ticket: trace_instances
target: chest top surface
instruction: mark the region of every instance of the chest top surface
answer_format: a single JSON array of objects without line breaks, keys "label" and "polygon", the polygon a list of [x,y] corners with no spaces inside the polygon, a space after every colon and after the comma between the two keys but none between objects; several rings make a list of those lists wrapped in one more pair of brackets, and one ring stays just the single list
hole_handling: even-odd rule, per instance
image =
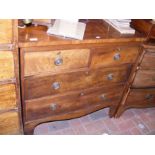
[{"label": "chest top surface", "polygon": [[[78,44],[89,43],[87,44],[94,43],[114,42],[126,41],[124,42],[137,41],[144,41],[146,36],[136,31],[135,34],[122,34],[120,33],[103,20],[95,19],[96,20],[89,19],[91,20],[80,20],[81,22],[85,22],[86,24],[86,28],[83,40],[78,40],[67,38],[56,36],[51,36],[47,35],[46,30],[47,32],[47,27],[43,26],[33,26],[27,27],[23,29],[19,28],[19,46],[22,47],[33,46],[56,45],[60,44],[64,45],[69,44]],[[35,41],[31,41],[31,38],[35,39]]]}]

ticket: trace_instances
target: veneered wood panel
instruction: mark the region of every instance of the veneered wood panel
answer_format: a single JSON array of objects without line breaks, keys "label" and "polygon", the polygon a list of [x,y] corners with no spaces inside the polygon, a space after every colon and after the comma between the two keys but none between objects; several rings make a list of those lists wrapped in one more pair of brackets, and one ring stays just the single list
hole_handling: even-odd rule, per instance
[{"label": "veneered wood panel", "polygon": [[[93,70],[80,71],[76,72],[69,73],[65,73],[54,75],[39,77],[26,78],[24,83],[25,83],[24,87],[25,99],[30,99],[37,98],[50,95],[53,95],[70,91],[78,90],[92,87],[103,86],[110,86],[114,84],[127,82],[126,81],[130,72],[131,66],[125,65],[124,66],[109,68],[105,68]],[[55,88],[56,85],[56,90]]]},{"label": "veneered wood panel", "polygon": [[132,87],[137,88],[151,87],[155,87],[155,70],[139,70],[137,73],[133,83]]},{"label": "veneered wood panel", "polygon": [[113,87],[113,89],[109,88],[101,88],[103,87],[92,89],[88,89],[63,95],[58,96],[54,96],[46,97],[38,99],[30,100],[25,102],[26,110],[26,120],[28,121],[56,115],[61,115],[66,113],[70,113],[79,110],[83,110],[83,111],[88,108],[88,109],[93,106],[103,104],[107,107],[109,106],[116,105],[116,107],[121,97],[123,88],[123,85],[118,85],[117,87]]},{"label": "veneered wood panel", "polygon": [[141,67],[144,69],[155,69],[155,51],[154,53],[152,52],[147,52],[145,55],[141,64]]},{"label": "veneered wood panel", "polygon": [[155,89],[131,89],[131,90],[125,104],[126,107],[150,107],[155,106]]},{"label": "veneered wood panel", "polygon": [[0,114],[0,134],[5,134],[3,135],[8,134],[19,134],[20,128],[19,123],[18,112],[12,111],[13,112],[8,112]]},{"label": "veneered wood panel", "polygon": [[12,43],[12,39],[13,33],[12,34],[13,30],[13,26],[12,21],[11,19],[0,19],[0,44],[3,44]]},{"label": "veneered wood panel", "polygon": [[137,58],[138,55],[140,50],[139,51],[139,47],[113,47],[109,48],[98,48],[94,49],[94,52],[92,58],[91,66],[92,68],[105,67],[113,66],[129,63],[134,63]]},{"label": "veneered wood panel", "polygon": [[[88,65],[88,63],[90,51],[89,49],[73,49],[71,50],[61,50],[51,51],[33,52],[25,52],[24,57],[24,66],[25,76],[35,75],[40,73],[53,72],[60,72],[62,71],[74,69],[87,67]],[[55,64],[57,60],[62,62],[57,62],[61,64]]]},{"label": "veneered wood panel", "polygon": [[13,78],[15,77],[14,68],[14,63],[13,52],[11,51],[0,51],[0,80],[4,80]]},{"label": "veneered wood panel", "polygon": [[16,106],[16,94],[15,85],[13,84],[8,84],[4,85],[0,85],[0,111],[2,110],[13,109],[11,108],[16,108],[17,104]]}]

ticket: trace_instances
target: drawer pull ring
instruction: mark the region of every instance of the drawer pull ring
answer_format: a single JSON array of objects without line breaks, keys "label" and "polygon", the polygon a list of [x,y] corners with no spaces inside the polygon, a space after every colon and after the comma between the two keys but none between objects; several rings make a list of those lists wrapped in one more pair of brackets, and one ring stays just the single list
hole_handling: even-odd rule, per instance
[{"label": "drawer pull ring", "polygon": [[146,98],[144,99],[151,100],[154,98],[153,94],[148,94],[144,97]]},{"label": "drawer pull ring", "polygon": [[52,84],[52,88],[56,90],[60,88],[60,83],[59,82],[55,82]]},{"label": "drawer pull ring", "polygon": [[114,56],[114,60],[116,61],[120,60],[121,56],[120,57],[120,53],[116,53]]},{"label": "drawer pull ring", "polygon": [[53,112],[54,111],[57,109],[57,104],[56,103],[52,103],[50,106],[50,108]]},{"label": "drawer pull ring", "polygon": [[109,75],[108,73],[107,79],[109,80],[113,80],[113,74],[111,72]]},{"label": "drawer pull ring", "polygon": [[54,64],[57,66],[59,66],[63,64],[63,59],[59,57],[55,59]]}]

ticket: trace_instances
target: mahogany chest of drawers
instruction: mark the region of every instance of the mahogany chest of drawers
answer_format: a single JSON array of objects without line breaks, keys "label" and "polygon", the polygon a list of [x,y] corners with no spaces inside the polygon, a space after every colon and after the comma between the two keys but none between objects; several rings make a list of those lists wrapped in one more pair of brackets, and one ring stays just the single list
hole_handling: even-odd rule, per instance
[{"label": "mahogany chest of drawers", "polygon": [[[46,35],[47,28],[43,26],[32,26],[17,30],[18,20],[6,20],[2,22],[0,20],[0,32],[4,32],[8,35],[3,35],[0,39],[0,106],[0,134],[17,134],[22,133],[22,123],[23,125],[25,134],[33,134],[33,130],[37,125],[45,122],[68,119],[80,117],[109,106],[109,117],[119,117],[126,109],[134,107],[151,107],[155,105],[155,65],[154,61],[155,55],[155,49],[143,47],[143,43],[146,39],[146,36],[137,32],[132,35],[122,35],[102,20],[88,20],[83,41],[70,39]],[[31,41],[33,37],[37,41]],[[5,22],[6,26],[3,26]]]},{"label": "mahogany chest of drawers", "polygon": [[[116,39],[109,38],[105,39],[102,33],[100,35],[104,38],[100,40],[95,39],[78,41],[60,39],[59,41],[55,41],[56,38],[49,38],[54,40],[44,41],[47,39],[44,35],[44,30],[41,31],[43,39],[38,35],[34,35],[39,39],[37,43],[29,41],[30,37],[25,39],[24,35],[30,36],[34,36],[32,27],[27,29],[26,33],[22,30],[20,30],[20,34],[25,34],[19,38],[20,42],[20,55],[21,77],[22,98],[23,116],[24,130],[25,134],[32,134],[35,127],[39,124],[44,122],[68,119],[82,116],[106,107],[110,107],[109,116],[112,117],[115,115],[123,94],[125,86],[136,62],[142,52],[141,44],[144,38],[140,38],[132,39],[128,36]],[[88,34],[92,24],[96,24],[96,22],[89,23],[86,32],[86,38]],[[102,27],[107,25],[98,25]],[[115,37],[116,33],[114,33],[113,37]],[[112,33],[115,30],[111,29]],[[97,30],[101,27],[94,29]]]},{"label": "mahogany chest of drawers", "polygon": [[30,133],[37,124],[50,120],[51,121],[78,117],[100,109],[106,107],[110,107],[110,116],[113,116],[119,103],[124,90],[124,86],[127,81],[133,66],[141,51],[140,45],[132,45],[128,46],[123,44],[119,46],[115,45],[94,47],[91,45],[87,48],[83,48],[74,45],[71,49],[64,45],[63,49],[51,49],[54,47],[25,48],[21,48],[21,60],[23,60],[21,65],[22,71],[22,82],[24,117],[24,125],[26,133]]}]

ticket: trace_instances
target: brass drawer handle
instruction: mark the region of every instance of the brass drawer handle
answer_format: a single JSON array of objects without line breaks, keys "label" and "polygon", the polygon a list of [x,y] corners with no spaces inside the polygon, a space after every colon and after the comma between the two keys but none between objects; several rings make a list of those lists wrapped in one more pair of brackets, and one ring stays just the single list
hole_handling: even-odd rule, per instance
[{"label": "brass drawer handle", "polygon": [[154,96],[153,94],[147,94],[145,97],[145,99],[150,100],[151,100],[155,97]]},{"label": "brass drawer handle", "polygon": [[121,56],[120,53],[116,53],[114,56],[114,60],[116,61],[120,60]]},{"label": "brass drawer handle", "polygon": [[52,103],[50,106],[50,108],[53,112],[54,111],[57,109],[57,104],[56,103]]},{"label": "brass drawer handle", "polygon": [[63,64],[63,59],[61,57],[57,57],[54,61],[54,64],[57,66],[59,66]]},{"label": "brass drawer handle", "polygon": [[60,88],[60,83],[59,82],[55,82],[52,84],[52,88],[56,90]]},{"label": "brass drawer handle", "polygon": [[113,80],[113,74],[111,72],[109,75],[108,73],[107,79],[109,80]]}]

